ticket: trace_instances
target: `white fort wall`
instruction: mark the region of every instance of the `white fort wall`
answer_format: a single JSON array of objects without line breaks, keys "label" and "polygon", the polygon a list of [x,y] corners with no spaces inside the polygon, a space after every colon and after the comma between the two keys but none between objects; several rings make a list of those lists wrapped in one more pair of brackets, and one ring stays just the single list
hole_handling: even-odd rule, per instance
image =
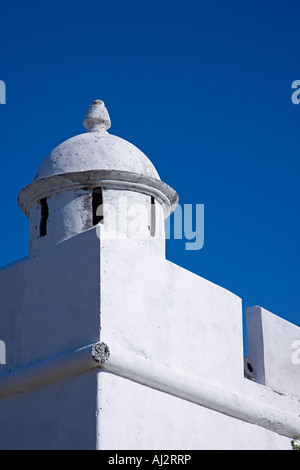
[{"label": "white fort wall", "polygon": [[[65,241],[35,257],[27,258],[0,271],[0,338],[6,342],[7,365],[0,365],[0,448],[69,449],[291,449],[290,440],[300,433],[299,380],[299,365],[292,364],[290,343],[300,338],[300,329],[265,311],[261,314],[248,313],[248,340],[249,358],[257,370],[258,384],[244,377],[241,300],[232,293],[153,254],[150,249],[130,239],[109,240],[100,235],[104,228],[100,225]],[[100,341],[107,343],[111,355],[99,365],[91,358],[92,345]],[[280,357],[272,352],[274,334],[278,342]],[[252,351],[260,351],[257,357]]]}]

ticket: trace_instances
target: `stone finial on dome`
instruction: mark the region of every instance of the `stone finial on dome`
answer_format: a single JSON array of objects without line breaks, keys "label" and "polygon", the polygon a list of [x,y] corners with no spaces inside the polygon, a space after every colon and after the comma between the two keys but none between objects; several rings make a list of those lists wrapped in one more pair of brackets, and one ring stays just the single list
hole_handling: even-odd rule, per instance
[{"label": "stone finial on dome", "polygon": [[109,115],[107,110],[103,101],[99,100],[95,100],[90,107],[87,112],[83,124],[87,131],[88,132],[97,132],[109,129],[111,127],[111,123]]}]

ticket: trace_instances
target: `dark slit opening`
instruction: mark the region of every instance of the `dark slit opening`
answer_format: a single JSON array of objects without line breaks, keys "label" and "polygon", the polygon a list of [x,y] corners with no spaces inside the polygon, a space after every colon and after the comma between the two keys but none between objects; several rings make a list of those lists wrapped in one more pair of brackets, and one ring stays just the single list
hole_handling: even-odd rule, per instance
[{"label": "dark slit opening", "polygon": [[103,222],[103,204],[102,189],[100,188],[96,188],[93,190],[92,201],[93,221],[93,226],[97,225],[98,223]]},{"label": "dark slit opening", "polygon": [[48,199],[44,198],[40,200],[41,211],[40,230],[40,237],[42,237],[46,236],[47,232],[47,223],[49,214],[48,203],[47,205],[47,200]]}]

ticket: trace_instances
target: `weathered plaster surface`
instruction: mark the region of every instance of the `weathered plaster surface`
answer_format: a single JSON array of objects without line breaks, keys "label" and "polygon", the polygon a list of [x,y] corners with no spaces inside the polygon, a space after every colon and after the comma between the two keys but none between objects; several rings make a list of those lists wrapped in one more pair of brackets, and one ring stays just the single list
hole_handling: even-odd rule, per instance
[{"label": "weathered plaster surface", "polygon": [[37,171],[34,180],[70,172],[76,172],[88,170],[120,170],[137,173],[160,179],[158,174],[154,166],[145,154],[132,144],[119,137],[115,136],[104,131],[100,133],[91,133],[81,134],[71,138],[61,144],[49,154]]},{"label": "weathered plaster surface", "polygon": [[[7,345],[7,366],[0,366],[0,389],[7,391],[5,399],[0,400],[0,420],[6,431],[0,435],[0,448],[14,448],[183,449],[193,448],[256,449],[288,449],[294,431],[300,430],[300,405],[297,399],[245,379],[243,372],[242,316],[240,299],[226,290],[155,255],[150,250],[129,239],[114,241],[101,238],[101,225],[65,241],[39,255],[24,260],[0,272],[1,330]],[[86,345],[102,340],[110,350],[103,363],[95,363],[102,371],[93,370],[91,348]],[[14,395],[8,384],[9,371],[21,366],[17,387],[26,386],[26,391]],[[47,361],[37,367],[35,375],[31,375],[37,361]],[[13,289],[18,289],[19,296],[13,296]]]}]

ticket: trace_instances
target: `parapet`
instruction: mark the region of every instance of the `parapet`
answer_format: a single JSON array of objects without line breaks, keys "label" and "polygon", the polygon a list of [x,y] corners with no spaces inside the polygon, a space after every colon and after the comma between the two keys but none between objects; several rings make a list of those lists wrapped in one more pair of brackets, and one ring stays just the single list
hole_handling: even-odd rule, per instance
[{"label": "parapet", "polygon": [[248,352],[249,360],[255,371],[255,381],[277,392],[289,395],[300,400],[300,328],[258,306],[247,309],[247,330]]}]

